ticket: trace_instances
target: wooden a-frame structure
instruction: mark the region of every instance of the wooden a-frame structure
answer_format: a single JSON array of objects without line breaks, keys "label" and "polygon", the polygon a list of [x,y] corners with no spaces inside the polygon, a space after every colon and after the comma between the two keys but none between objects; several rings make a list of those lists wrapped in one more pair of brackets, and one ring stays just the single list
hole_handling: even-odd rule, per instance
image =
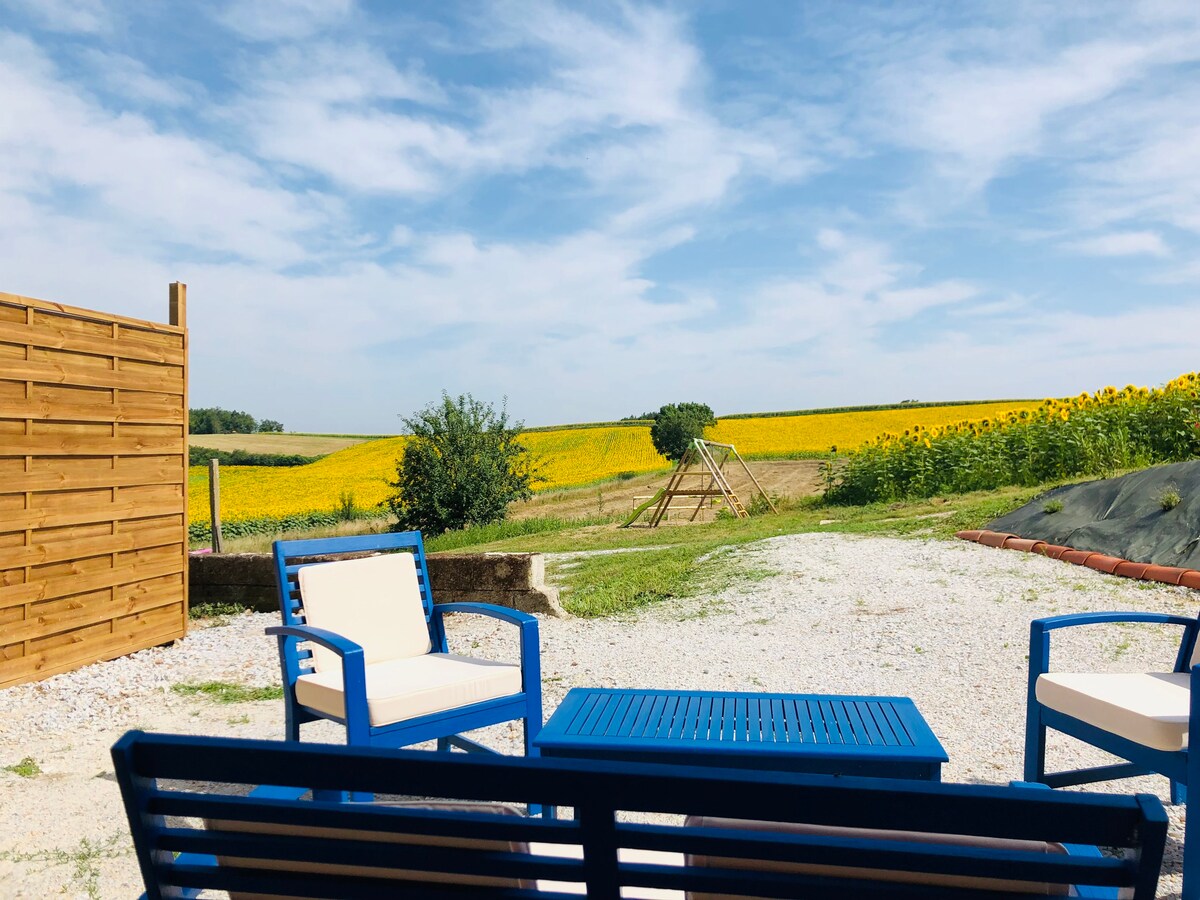
[{"label": "wooden a-frame structure", "polygon": [[721,498],[737,518],[748,518],[750,513],[730,485],[724,471],[726,464],[732,459],[737,461],[772,511],[778,512],[772,501],[733,446],[696,438],[684,452],[666,487],[641,506],[623,523],[622,527],[632,526],[649,509],[647,527],[657,527],[672,506],[674,498],[698,498],[698,502],[688,520],[694,522],[707,501],[713,498]]}]

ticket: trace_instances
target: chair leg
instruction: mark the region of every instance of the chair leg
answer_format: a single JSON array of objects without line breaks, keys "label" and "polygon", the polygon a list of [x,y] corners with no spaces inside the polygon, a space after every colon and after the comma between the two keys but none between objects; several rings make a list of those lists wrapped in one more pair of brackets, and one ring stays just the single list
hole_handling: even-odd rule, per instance
[{"label": "chair leg", "polygon": [[287,704],[285,711],[285,740],[300,742],[300,724],[293,708],[292,704]]},{"label": "chair leg", "polygon": [[439,737],[437,740],[437,750],[440,752],[449,752],[452,750],[452,746],[449,735],[445,737]]},{"label": "chair leg", "polygon": [[1045,775],[1046,727],[1042,720],[1040,704],[1032,700],[1027,705],[1026,735],[1023,780],[1027,782],[1042,782]]},{"label": "chair leg", "polygon": [[[1180,900],[1200,900],[1200,843],[1200,827],[1193,826],[1193,818],[1187,810],[1184,829],[1183,866],[1183,881]],[[1191,831],[1197,831],[1196,835],[1192,836]],[[1189,760],[1189,769],[1192,768]]]}]

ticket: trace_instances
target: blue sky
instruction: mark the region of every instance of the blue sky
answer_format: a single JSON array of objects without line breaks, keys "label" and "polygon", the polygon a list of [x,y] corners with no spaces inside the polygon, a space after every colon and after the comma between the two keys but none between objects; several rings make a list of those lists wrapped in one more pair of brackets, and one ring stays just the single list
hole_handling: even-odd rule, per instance
[{"label": "blue sky", "polygon": [[1061,396],[1109,384],[1158,384],[1197,366],[1200,290],[1200,3],[1187,2],[807,3],[399,3],[310,0],[149,4],[96,0],[0,0],[0,290],[162,321],[170,280],[188,283],[192,405],[220,405],[283,421],[289,430],[388,433],[445,390],[498,403],[528,426],[613,419],[681,401],[707,402],[718,414],[895,401]]}]

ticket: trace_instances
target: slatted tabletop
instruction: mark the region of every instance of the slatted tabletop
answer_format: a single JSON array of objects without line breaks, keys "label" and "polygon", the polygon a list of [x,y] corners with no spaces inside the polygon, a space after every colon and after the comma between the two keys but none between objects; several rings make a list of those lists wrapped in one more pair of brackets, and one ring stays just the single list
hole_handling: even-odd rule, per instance
[{"label": "slatted tabletop", "polygon": [[572,688],[534,742],[545,756],[614,759],[806,772],[940,780],[940,766],[949,758],[910,698],[797,694]]}]

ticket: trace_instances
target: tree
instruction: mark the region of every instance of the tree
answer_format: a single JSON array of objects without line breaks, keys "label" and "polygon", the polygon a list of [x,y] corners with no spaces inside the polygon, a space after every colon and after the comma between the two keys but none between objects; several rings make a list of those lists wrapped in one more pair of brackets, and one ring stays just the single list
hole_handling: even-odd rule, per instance
[{"label": "tree", "polygon": [[695,438],[703,438],[707,428],[717,424],[710,406],[698,403],[665,404],[654,416],[654,420],[650,430],[650,436],[655,449],[662,455],[672,462],[678,462]]},{"label": "tree", "polygon": [[284,432],[284,425],[279,421],[267,419],[262,419],[258,426],[258,432]]},{"label": "tree", "polygon": [[411,434],[401,458],[396,461],[397,480],[389,483],[395,493],[385,501],[397,520],[395,530],[416,529],[431,534],[504,520],[509,502],[532,496],[532,484],[539,479],[528,449],[518,441],[524,423],[509,423],[505,405],[497,416],[492,405],[477,401],[469,394],[453,398],[443,391],[441,400],[402,420]]},{"label": "tree", "polygon": [[218,407],[189,409],[189,430],[191,434],[253,433],[258,429],[258,422],[247,413],[239,411],[229,411]]}]

